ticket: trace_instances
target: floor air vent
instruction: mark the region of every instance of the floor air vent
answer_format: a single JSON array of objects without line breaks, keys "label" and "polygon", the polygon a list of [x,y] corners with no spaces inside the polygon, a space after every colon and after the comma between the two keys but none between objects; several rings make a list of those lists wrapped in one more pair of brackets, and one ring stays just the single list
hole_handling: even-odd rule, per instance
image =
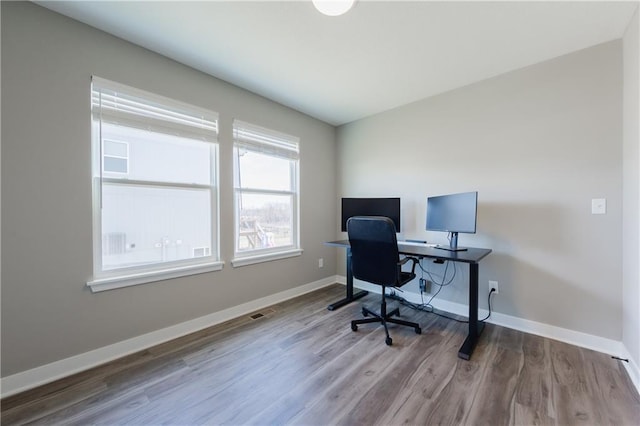
[{"label": "floor air vent", "polygon": [[266,310],[250,315],[250,317],[253,321],[254,320],[264,317],[265,315],[272,314],[276,312],[274,309],[266,309]]}]

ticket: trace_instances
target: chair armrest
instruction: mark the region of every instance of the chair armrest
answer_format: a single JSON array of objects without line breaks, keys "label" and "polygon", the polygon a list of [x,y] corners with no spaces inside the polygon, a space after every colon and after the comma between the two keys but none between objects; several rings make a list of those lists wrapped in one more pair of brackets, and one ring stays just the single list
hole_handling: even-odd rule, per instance
[{"label": "chair armrest", "polygon": [[413,263],[411,271],[412,274],[415,274],[415,270],[416,266],[419,261],[417,258],[406,256],[398,262],[398,274],[401,270],[401,267],[409,261],[412,261]]}]

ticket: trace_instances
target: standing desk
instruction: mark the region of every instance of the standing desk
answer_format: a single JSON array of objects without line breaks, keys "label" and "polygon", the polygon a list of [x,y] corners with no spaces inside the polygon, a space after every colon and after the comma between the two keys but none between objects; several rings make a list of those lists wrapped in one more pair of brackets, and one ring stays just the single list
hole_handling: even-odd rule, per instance
[{"label": "standing desk", "polygon": [[[398,245],[399,253],[410,256],[443,260],[469,264],[469,311],[468,334],[458,353],[459,358],[470,360],[471,355],[484,328],[484,322],[478,321],[478,280],[479,262],[490,253],[491,249],[477,248],[468,248],[464,251],[449,251],[427,246],[406,244],[399,240]],[[353,289],[353,276],[351,268],[351,248],[348,240],[325,242],[326,245],[344,248],[346,249],[346,297],[328,306],[328,310],[334,310],[366,295],[368,291],[360,291],[354,294]]]}]

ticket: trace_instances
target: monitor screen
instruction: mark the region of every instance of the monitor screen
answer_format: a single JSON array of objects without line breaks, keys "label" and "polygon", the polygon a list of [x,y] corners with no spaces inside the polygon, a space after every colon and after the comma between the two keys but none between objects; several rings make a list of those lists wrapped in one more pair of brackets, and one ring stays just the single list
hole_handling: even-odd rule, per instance
[{"label": "monitor screen", "polygon": [[440,231],[456,233],[476,233],[477,211],[477,192],[468,192],[462,193],[428,197],[427,201],[426,222],[426,230],[431,231]]},{"label": "monitor screen", "polygon": [[349,218],[355,216],[384,216],[392,219],[396,228],[396,232],[400,232],[400,198],[342,198],[342,202],[341,229],[343,233],[347,231],[346,223]]}]

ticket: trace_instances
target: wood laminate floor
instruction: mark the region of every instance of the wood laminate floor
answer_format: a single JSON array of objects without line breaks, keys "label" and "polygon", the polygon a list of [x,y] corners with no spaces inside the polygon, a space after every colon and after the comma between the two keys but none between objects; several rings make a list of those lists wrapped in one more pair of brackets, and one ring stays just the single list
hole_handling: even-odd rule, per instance
[{"label": "wood laminate floor", "polygon": [[398,425],[402,424],[529,425],[640,425],[640,399],[623,366],[608,355],[513,330],[488,324],[470,361],[460,360],[456,354],[466,335],[467,325],[401,306],[402,317],[421,323],[424,333],[417,336],[412,328],[390,325],[393,347],[386,346],[381,325],[361,325],[356,333],[350,330],[350,320],[359,317],[361,304],[378,305],[380,295],[372,295],[332,312],[325,307],[344,296],[344,287],[338,284],[260,311],[264,316],[257,319],[239,318],[3,400],[1,418],[2,425],[83,425],[96,424],[185,425],[208,424],[247,425]]}]

